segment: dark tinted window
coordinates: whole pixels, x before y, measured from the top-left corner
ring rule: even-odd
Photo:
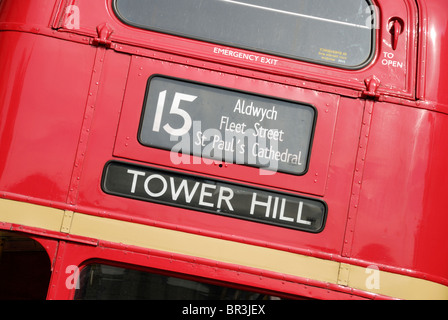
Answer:
[[[359,67],[368,62],[372,52],[374,18],[373,7],[367,0],[264,0],[153,0],[115,0],[115,11],[125,23],[142,28],[256,51],[282,56],[351,68]]]
[[[81,272],[79,289],[76,292],[75,299],[82,300],[129,300],[127,299],[138,300],[243,300],[272,299],[273,297],[258,293],[223,287],[216,285],[164,275],[151,273],[130,269],[100,264],[93,264],[85,267]]]
[[[0,300],[45,300],[46,298],[51,275],[51,261],[46,251],[37,241],[17,233],[4,232],[0,230]]]

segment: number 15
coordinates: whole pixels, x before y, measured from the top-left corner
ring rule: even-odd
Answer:
[[[173,128],[168,123],[163,126],[163,129],[168,133],[174,136],[181,136],[186,134],[190,129],[192,125],[192,120],[190,114],[186,111],[180,108],[181,101],[193,102],[198,97],[192,95],[176,92],[174,96],[174,99],[169,113],[177,115],[183,118],[183,126],[177,129]],[[160,91],[159,95],[156,112],[153,125],[153,132],[159,132],[162,120],[163,111],[165,106],[166,95],[167,91],[165,90],[161,92]]]

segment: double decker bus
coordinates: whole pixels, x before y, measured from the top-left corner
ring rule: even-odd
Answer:
[[[280,1],[250,0],[0,0],[0,299],[8,299],[344,299],[448,299],[447,187],[448,92],[445,88],[448,46],[447,20],[448,2],[440,0],[284,0]]]

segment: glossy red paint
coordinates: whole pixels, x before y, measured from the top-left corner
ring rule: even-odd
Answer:
[[[87,246],[76,243],[62,242],[59,249],[55,268],[64,271],[53,276],[48,296],[66,300],[73,299],[75,291],[66,287],[67,276],[71,273],[64,270],[70,270],[70,266],[79,266],[81,270],[85,265],[99,261],[106,262],[112,265],[125,267],[130,265],[139,266],[138,269],[172,275],[183,274],[193,279],[197,278],[206,279],[208,283],[220,284],[227,283],[228,279],[237,278],[239,286],[249,288],[256,282],[260,282],[260,278],[264,279],[259,289],[266,293],[277,294],[281,293],[281,297],[288,298],[293,298],[298,295],[315,299],[360,300],[366,299],[370,297],[361,292],[357,293],[350,290],[344,291],[331,291],[326,288],[313,287],[312,280],[305,285],[301,285],[282,277],[278,279],[266,277],[260,274],[258,270],[252,270],[242,267],[237,268],[233,265],[221,265],[218,269],[215,262],[202,259],[188,257],[154,250],[149,251],[110,243],[100,243],[101,248],[100,252],[95,246]]]
[[[448,45],[446,39],[448,32],[448,26],[443,13],[446,8],[445,3],[437,1],[423,1],[419,6],[422,17],[420,25],[422,30],[421,35],[422,40],[419,49],[419,54],[421,57],[419,62],[420,70],[420,84],[418,88],[420,92],[420,96],[422,101],[422,105],[428,104],[436,110],[442,110],[445,114],[448,101],[448,93],[443,89],[447,80],[446,67],[448,63],[444,57]]]
[[[151,225],[303,254],[362,266],[377,265],[383,270],[414,276],[448,285],[448,243],[445,239],[448,201],[444,193],[448,186],[448,175],[445,170],[448,154],[444,139],[448,134],[448,92],[442,88],[447,81],[447,3],[443,1],[373,1],[380,11],[380,24],[376,32],[375,57],[369,65],[359,70],[346,70],[280,58],[276,68],[212,54],[216,45],[137,29],[121,23],[114,14],[111,0],[96,1],[80,0],[72,1],[0,0],[0,197],[50,206],[88,214]],[[293,176],[281,173],[262,177],[257,169],[234,164],[171,164],[170,152],[144,147],[138,142],[137,135],[147,80],[155,73],[227,88],[312,104],[318,113],[309,169],[304,176]],[[328,216],[324,230],[317,235],[183,209],[110,196],[101,191],[101,179],[105,164],[113,159],[165,168],[308,196],[325,201],[328,206]],[[97,246],[62,242],[54,268],[60,272],[52,278],[51,298],[73,298],[73,292],[63,287],[62,269],[71,264],[82,265],[86,260],[97,259],[140,265],[147,255],[136,248],[112,248],[112,244],[105,245],[100,254]],[[221,281],[230,281],[236,269],[230,266],[219,275],[204,262],[196,271],[189,270],[184,256],[177,256],[176,267],[166,261],[165,253],[157,252],[155,268],[204,276]],[[301,286],[299,290],[283,287],[272,279],[262,289],[321,298],[348,298],[352,294],[337,286],[328,291],[325,284],[316,283],[312,289]],[[403,29],[393,50],[390,22],[403,21]],[[374,75],[378,80],[378,87],[369,87],[365,81]],[[76,18],[75,7],[81,16],[79,28],[72,28]],[[250,279],[241,279],[241,285],[251,285]],[[371,297],[368,293],[354,292],[359,297]]]

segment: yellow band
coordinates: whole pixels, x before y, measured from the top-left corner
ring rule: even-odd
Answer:
[[[368,268],[267,248],[177,231],[67,211],[10,200],[0,199],[0,222],[12,223],[26,226],[118,243],[208,259],[226,263],[250,267],[313,280],[325,283],[335,284],[376,294],[402,299],[448,299],[448,287],[437,283],[404,275],[379,270],[374,267]]]

